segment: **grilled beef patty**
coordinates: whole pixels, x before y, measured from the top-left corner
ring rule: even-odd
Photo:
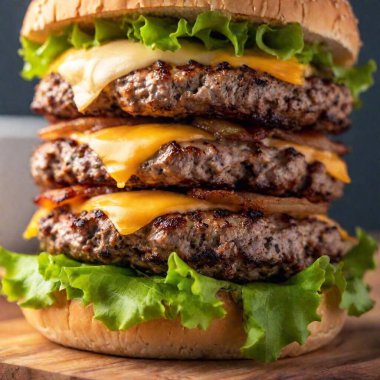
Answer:
[[[349,115],[352,111],[353,99],[348,88],[317,77],[307,78],[304,86],[293,85],[279,80],[265,73],[256,71],[246,67],[234,68],[226,64],[211,66],[204,66],[194,62],[183,66],[174,66],[161,62],[157,62],[150,67],[135,71],[111,83],[85,112],[88,116],[121,116],[125,115],[182,118],[193,116],[219,117],[252,122],[270,128],[276,127],[292,129],[312,128],[337,134],[349,126]],[[32,107],[34,112],[59,119],[67,118],[71,119],[83,116],[78,110],[74,102],[72,89],[59,74],[52,73],[44,78],[37,87]]]
[[[222,210],[214,211],[200,211],[184,214],[171,214],[160,217],[131,235],[123,236],[117,231],[108,217],[101,211],[84,212],[80,215],[72,213],[65,207],[55,210],[40,222],[39,235],[42,249],[53,254],[65,254],[77,260],[92,263],[114,264],[124,266],[130,266],[153,273],[162,274],[167,270],[167,261],[171,252],[176,252],[187,263],[198,272],[214,278],[239,282],[284,280],[309,266],[322,255],[330,255],[332,262],[337,262],[350,247],[350,243],[343,241],[336,227],[311,218],[295,219],[285,215],[265,216],[258,212],[234,213]]]
[[[293,196],[304,197],[312,201],[330,201],[342,196],[344,184],[328,175],[323,164],[316,162],[308,165],[304,156],[292,148],[280,149],[267,146],[263,142],[221,141],[198,141],[189,142],[172,142],[165,145],[152,157],[141,165],[136,175],[132,176],[126,186],[128,188],[198,187],[252,191],[275,196]],[[98,155],[86,145],[80,145],[68,139],[45,143],[35,151],[32,160],[32,174],[37,184],[45,189],[49,189],[80,184],[94,186],[116,186],[116,182],[110,177]]]

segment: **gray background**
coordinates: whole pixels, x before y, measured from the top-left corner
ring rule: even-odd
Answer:
[[[359,225],[368,230],[380,230],[380,163],[380,84],[373,88],[363,97],[364,107],[353,114],[353,127],[350,132],[340,138],[353,147],[353,153],[348,157],[348,161],[353,182],[346,190],[345,198],[335,203],[332,209],[332,216],[341,222],[344,226],[352,231],[355,226]],[[25,0],[0,0],[0,115],[29,115],[29,105],[33,92],[33,83],[24,81],[18,76],[22,63],[17,54],[18,44],[18,33],[26,7],[29,1]],[[31,132],[35,130],[31,125],[37,121],[17,119],[13,127],[9,122],[0,124],[0,137],[15,129],[13,134],[20,135],[18,139],[3,139],[0,149],[0,156],[2,166],[0,188],[0,208],[3,213],[5,194],[9,195],[9,203],[12,198],[22,212],[26,205],[22,198],[22,189],[12,190],[11,183],[3,180],[6,173],[13,185],[21,184],[29,189],[33,184],[20,182],[21,174],[16,177],[15,172],[7,169],[12,165],[12,159],[15,152],[19,158],[18,163],[25,161],[34,142],[30,140],[25,141],[26,127]],[[360,27],[364,44],[361,56],[362,63],[373,57],[380,64],[380,24],[379,20],[380,10],[380,0],[351,0],[360,21]],[[5,229],[0,227],[0,239],[4,237]],[[0,226],[4,226],[7,221],[2,213],[2,220]],[[25,162],[24,170],[22,175],[26,175],[27,163]],[[18,144],[15,149],[9,144]],[[379,73],[377,73],[377,82],[379,82]],[[13,170],[21,170],[19,166]],[[3,160],[9,160],[9,165]]]

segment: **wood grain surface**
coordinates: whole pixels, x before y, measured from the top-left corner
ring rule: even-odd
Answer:
[[[48,380],[87,379],[134,379],[138,380],[155,379],[199,379],[203,380],[226,379],[258,379],[262,380],[283,379],[318,379],[323,380],[380,379],[380,269],[368,275],[368,280],[373,287],[373,295],[378,305],[369,313],[359,319],[350,318],[340,336],[327,348],[298,358],[286,359],[267,365],[261,365],[248,360],[244,361],[191,361],[187,362],[175,361],[138,360],[99,355],[65,348],[49,342],[32,329],[20,316],[20,312],[15,305],[8,304],[0,298],[0,380],[39,379]]]

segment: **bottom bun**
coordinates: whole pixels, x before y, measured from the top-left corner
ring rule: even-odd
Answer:
[[[138,358],[167,359],[243,359],[240,349],[244,344],[246,337],[243,326],[242,312],[240,308],[227,293],[221,293],[227,312],[226,317],[213,322],[207,331],[183,328],[178,320],[171,321],[162,319],[146,322],[136,326],[126,331],[111,331],[100,322],[93,319],[93,310],[91,306],[85,307],[79,302],[66,300],[65,293],[60,293],[56,305],[41,310],[23,309],[24,314],[28,322],[44,336],[50,340],[65,346],[93,352]],[[313,322],[309,325],[310,335],[303,346],[295,342],[285,347],[281,353],[281,357],[298,356],[317,349],[327,344],[335,338],[343,327],[345,316],[345,312],[338,308],[339,294],[333,290],[323,293],[323,299],[318,311],[322,318],[321,322]]]

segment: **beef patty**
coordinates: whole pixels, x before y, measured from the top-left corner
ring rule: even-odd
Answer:
[[[313,77],[306,79],[304,86],[293,85],[279,80],[265,73],[256,71],[246,67],[234,68],[225,63],[213,66],[204,66],[194,62],[183,66],[174,66],[161,62],[157,62],[150,67],[132,72],[111,83],[85,112],[88,116],[121,116],[125,115],[182,118],[193,116],[219,117],[252,122],[269,128],[278,127],[292,129],[312,128],[337,134],[349,126],[349,115],[352,111],[353,99],[348,88],[334,83],[330,80]],[[73,99],[73,92],[70,86],[60,75],[53,73],[44,78],[37,87],[32,107],[35,112],[60,119],[69,118],[77,118],[83,116],[77,109]]]
[[[281,149],[270,147],[261,142],[228,141],[226,140],[210,141],[199,140],[191,142],[171,142],[162,146],[155,155],[140,165],[138,172],[128,182],[125,188],[135,188],[198,187],[220,189],[242,190],[276,196],[291,196],[304,197],[314,202],[329,201],[342,196],[344,183],[333,178],[327,173],[324,165],[318,162],[308,164],[303,155],[292,148]],[[49,189],[80,184],[94,186],[116,186],[116,182],[110,176],[98,155],[86,145],[81,145],[69,140],[58,140],[43,144],[34,152],[31,164],[33,177],[39,186]]]
[[[79,215],[72,213],[65,207],[55,210],[49,215],[41,220],[39,228],[39,237],[42,249],[52,254],[65,254],[77,260],[85,262],[130,266],[153,273],[162,274],[167,270],[167,261],[170,254],[175,251],[183,260],[200,273],[214,278],[239,282],[283,280],[306,268],[323,255],[327,255],[336,263],[350,247],[350,243],[343,241],[336,227],[312,218],[296,219],[283,215],[264,216],[258,212],[234,213],[222,210],[214,211],[200,211],[184,214],[170,214],[158,218],[134,234],[123,236],[117,231],[108,217],[100,211],[85,212]]]

